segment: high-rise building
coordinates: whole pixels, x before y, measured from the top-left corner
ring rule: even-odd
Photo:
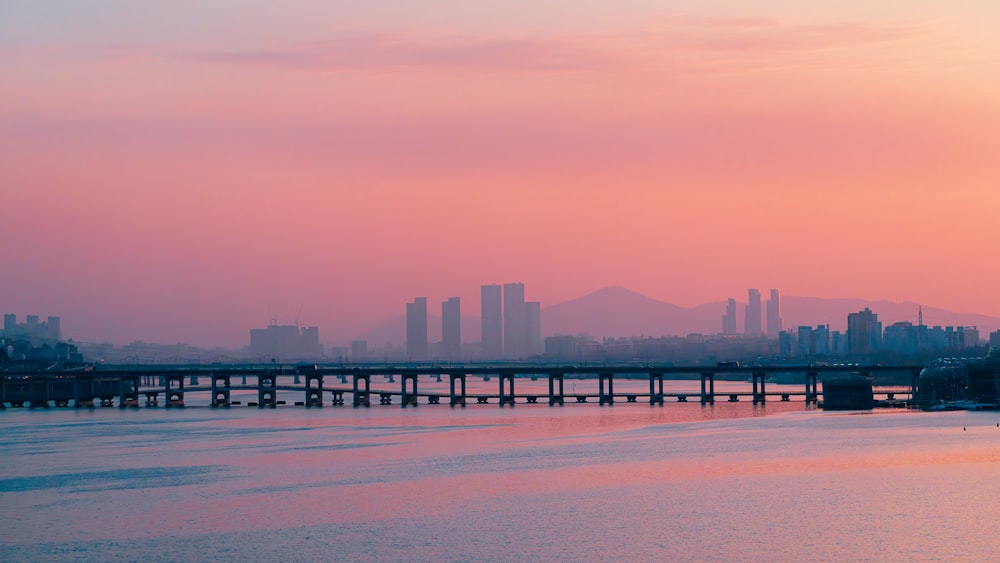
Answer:
[[[416,297],[413,303],[407,303],[406,308],[407,343],[407,358],[411,361],[422,361],[428,359],[427,313],[427,306],[426,297]]]
[[[779,345],[779,355],[786,357],[790,357],[792,355],[793,343],[793,334],[789,331],[784,330],[779,333],[778,339]]]
[[[543,353],[544,349],[544,344],[541,335],[541,325],[540,302],[534,301],[525,303],[525,353],[529,356],[534,356]]]
[[[46,338],[50,340],[57,341],[61,340],[61,319],[57,316],[49,316],[45,325],[46,329]]]
[[[525,331],[526,325],[524,293],[524,284],[518,282],[503,284],[503,324],[504,356],[515,360],[522,357],[526,354],[525,343]]]
[[[4,333],[8,336],[12,336],[16,333],[17,329],[17,325],[16,314],[4,314]]]
[[[350,360],[353,362],[361,362],[368,359],[368,344],[367,340],[354,340],[351,344]]]
[[[781,316],[780,301],[778,289],[770,289],[770,298],[767,302],[766,307],[766,315],[767,337],[776,339],[783,328],[783,324]]]
[[[460,301],[460,297],[452,297],[442,303],[442,356],[447,359],[451,360],[458,359],[461,355],[461,324]]]
[[[736,304],[735,298],[729,298],[726,307],[726,311],[722,318],[722,331],[723,335],[737,335]]]
[[[998,331],[991,332],[989,336],[989,343],[991,347],[1000,349],[1000,330],[996,330]]]
[[[848,327],[847,332],[848,350],[849,354],[867,354],[882,349],[882,323],[878,321],[877,314],[873,313],[868,307],[862,311],[848,315]]]
[[[502,288],[499,284],[481,285],[481,320],[482,334],[481,341],[483,358],[488,359],[496,359],[501,357],[503,353],[503,339]]]
[[[811,326],[798,326],[797,333],[797,347],[796,356],[803,357],[810,357],[816,354],[815,338],[815,334]]]
[[[323,345],[319,343],[318,327],[304,327],[297,325],[279,325],[271,323],[265,329],[250,329],[250,351],[252,355],[267,359],[285,360],[294,359],[315,359],[323,356]]]
[[[748,303],[745,310],[745,336],[750,337],[757,337],[762,334],[761,303],[760,291],[756,289],[748,289]]]

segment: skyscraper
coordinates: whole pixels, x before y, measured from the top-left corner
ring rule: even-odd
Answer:
[[[502,288],[499,284],[481,285],[481,319],[482,335],[481,340],[483,357],[487,359],[496,359],[501,357],[503,352],[503,329],[502,300]]]
[[[541,334],[540,302],[534,301],[525,303],[525,353],[529,356],[534,356],[540,354],[544,351],[544,347]]]
[[[877,314],[866,308],[862,311],[848,315],[848,327],[847,332],[848,350],[849,354],[866,354],[881,349],[882,339],[882,323],[878,321]]]
[[[427,306],[426,297],[416,297],[413,303],[407,303],[406,308],[407,343],[407,356],[409,361],[422,361],[428,359],[427,314]]]
[[[723,335],[737,335],[736,306],[736,302],[734,298],[729,298],[726,307],[726,311],[722,318],[722,331]]]
[[[461,330],[460,297],[452,297],[442,303],[442,356],[447,359],[451,360],[460,358],[461,352]]]
[[[503,290],[503,334],[504,356],[513,359],[522,358],[525,354],[525,331],[526,325],[524,293],[524,283],[504,283]]]
[[[745,310],[745,336],[750,337],[757,337],[762,334],[761,311],[761,300],[759,290],[755,289],[748,289],[748,303]]]
[[[777,338],[783,328],[783,324],[781,316],[779,293],[777,289],[770,289],[770,298],[767,302],[766,309],[766,314],[767,336],[770,338]]]

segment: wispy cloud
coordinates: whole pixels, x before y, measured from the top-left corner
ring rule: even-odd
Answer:
[[[916,39],[926,35],[928,31],[918,25],[857,22],[812,24],[760,18],[712,18],[677,16],[660,19],[650,28],[614,34],[603,33],[533,37],[487,37],[424,32],[364,35],[273,49],[193,52],[183,56],[210,63],[269,66],[329,71],[383,70],[426,70],[499,73],[522,72],[570,72],[666,61],[682,58],[711,67],[721,59],[741,60],[768,59],[809,54],[834,54],[839,51],[863,49]]]
[[[396,34],[375,34],[334,40],[277,50],[219,51],[204,51],[189,55],[198,60],[212,62],[257,65],[267,65],[320,70],[411,69],[431,68],[462,71],[505,72],[557,72],[578,70],[612,62],[616,54],[605,49],[595,49],[572,39],[550,38],[490,38],[422,33],[400,33]]]

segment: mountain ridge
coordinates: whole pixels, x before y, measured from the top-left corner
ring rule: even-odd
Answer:
[[[721,332],[721,318],[725,311],[726,299],[687,307],[680,306],[643,295],[619,285],[602,288],[576,298],[542,308],[542,335],[547,336],[556,334],[589,335],[595,338],[614,337],[639,337],[682,336],[693,333],[714,334]],[[780,296],[784,328],[829,324],[832,330],[846,330],[847,315],[867,307],[877,314],[884,327],[901,320],[917,324],[920,305],[912,302],[900,302],[854,298],[828,298],[801,296]],[[975,326],[979,328],[981,339],[987,339],[990,332],[1000,330],[1000,318],[976,313],[962,313],[936,307],[923,306],[924,324],[931,326]],[[405,340],[405,315],[386,320],[358,337],[376,345],[390,342],[401,345]],[[480,320],[478,316],[462,315],[462,342],[477,342],[480,338]],[[429,317],[428,335],[431,341],[440,340],[440,317]],[[745,302],[737,301],[737,325],[739,332],[743,333]],[[766,305],[762,303],[763,321],[766,326]]]

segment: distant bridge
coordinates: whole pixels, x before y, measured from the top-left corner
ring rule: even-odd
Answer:
[[[766,402],[769,397],[787,401],[793,396],[802,396],[807,404],[818,402],[818,374],[849,374],[902,373],[910,375],[911,385],[877,388],[872,392],[894,402],[897,396],[915,398],[921,366],[903,365],[893,366],[871,365],[832,366],[786,365],[762,366],[723,365],[713,366],[634,365],[470,364],[466,365],[338,366],[299,365],[295,366],[249,365],[208,367],[187,365],[147,367],[100,366],[90,371],[41,371],[0,373],[0,408],[11,407],[74,407],[114,406],[116,400],[119,407],[159,406],[162,394],[164,407],[181,407],[187,394],[209,392],[213,408],[242,404],[231,397],[234,391],[257,391],[257,400],[246,404],[262,408],[279,406],[278,391],[302,393],[303,401],[294,401],[297,406],[322,407],[326,398],[333,407],[346,404],[345,394],[354,407],[371,406],[374,395],[382,405],[416,406],[422,396],[430,404],[440,404],[445,397],[452,406],[495,402],[502,406],[546,400],[550,406],[595,401],[601,405],[610,405],[622,400],[662,405],[670,397],[681,403],[696,398],[703,404],[712,404],[720,397],[733,403],[749,397],[755,404]],[[802,392],[767,392],[768,377],[780,373],[802,373],[805,379]],[[715,393],[716,374],[746,374],[750,391]],[[682,375],[699,377],[701,387],[688,393],[664,393],[663,379]],[[515,381],[517,377],[548,378],[548,393],[515,393]],[[467,377],[498,378],[496,394],[467,393]],[[596,379],[599,386],[590,393],[564,392],[565,377]],[[449,392],[418,392],[420,377],[449,378]],[[614,392],[615,379],[648,380],[649,392]],[[385,376],[390,384],[400,379],[398,389],[372,389],[374,376]],[[340,385],[327,385],[328,379],[339,379]],[[209,385],[199,383],[207,378]]]

